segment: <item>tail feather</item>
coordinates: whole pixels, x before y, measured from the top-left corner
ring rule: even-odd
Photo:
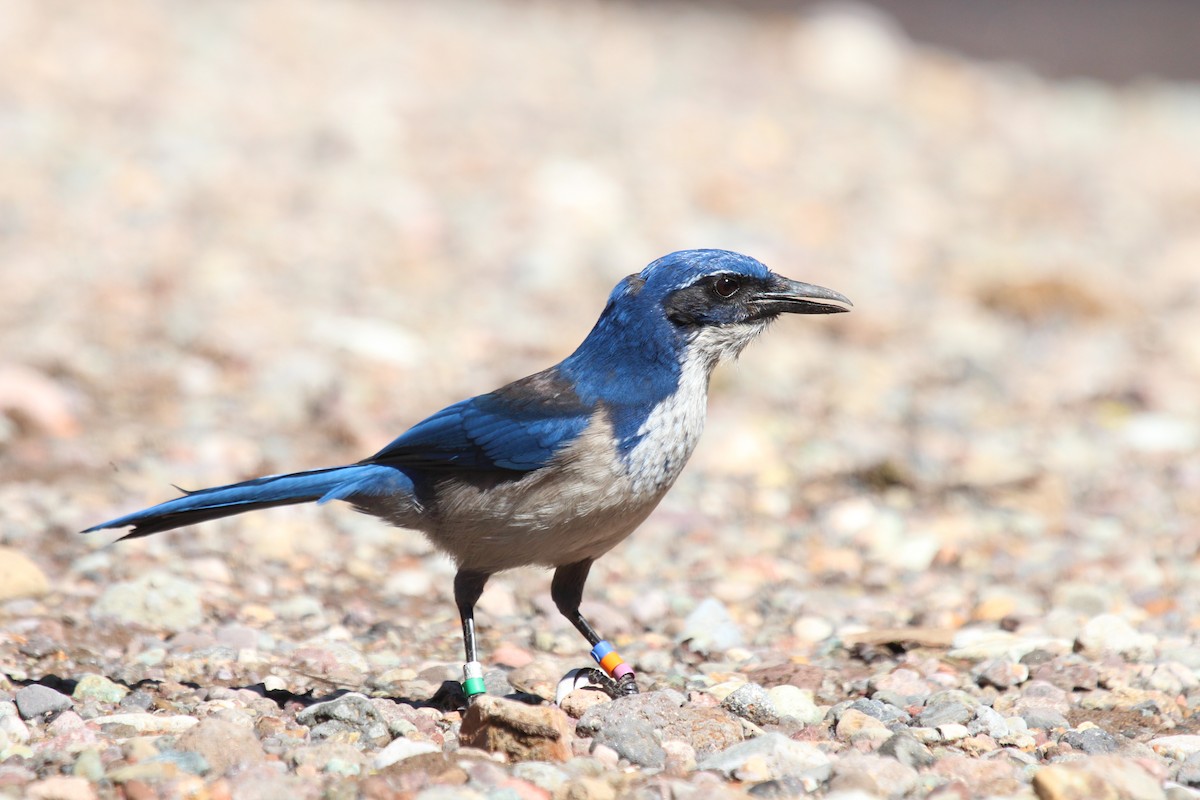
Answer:
[[[234,484],[194,491],[185,491],[185,495],[86,529],[83,533],[126,527],[133,529],[121,539],[137,538],[163,531],[238,514],[253,510],[307,502],[324,502],[334,499],[353,500],[358,496],[411,491],[411,482],[394,468],[378,465],[361,464],[282,475],[268,476]]]

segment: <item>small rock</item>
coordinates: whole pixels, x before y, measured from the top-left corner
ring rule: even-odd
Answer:
[[[1028,667],[1024,664],[1004,659],[991,659],[981,664],[976,675],[976,682],[982,687],[990,686],[1003,690],[1023,683],[1029,679],[1030,672]]]
[[[195,717],[183,715],[157,715],[149,713],[121,713],[104,716],[96,717],[89,721],[100,726],[115,725],[128,727],[141,734],[159,733],[166,734],[175,734],[182,733],[199,723]]]
[[[1053,708],[1041,706],[1036,706],[1027,709],[1020,714],[1020,718],[1024,721],[1029,728],[1035,728],[1045,730],[1057,730],[1071,727],[1068,721],[1063,715]]]
[[[953,742],[967,738],[971,734],[966,726],[959,723],[946,723],[941,725],[937,726],[937,730],[942,740],[946,742]]]
[[[32,684],[22,688],[16,692],[14,699],[21,716],[26,720],[39,718],[49,713],[63,710],[72,707],[71,698],[49,687],[39,684]]]
[[[392,740],[387,722],[369,699],[362,694],[351,692],[334,699],[309,706],[296,715],[297,722],[310,728],[312,739],[343,739],[361,747],[382,746]]]
[[[291,758],[300,770],[306,767],[320,772],[343,776],[359,775],[367,766],[366,757],[359,749],[350,743],[329,740],[298,748],[290,753]]]
[[[136,782],[152,783],[177,779],[182,772],[177,764],[165,761],[156,761],[148,760],[115,768],[106,773],[106,777],[114,783],[125,784]]]
[[[901,763],[914,769],[930,765],[935,761],[934,757],[930,750],[918,741],[908,731],[901,731],[894,734],[880,746],[877,752],[881,755],[894,758]]]
[[[881,744],[886,741],[892,736],[892,732],[883,722],[856,709],[849,708],[844,710],[836,726],[835,731],[838,738],[852,743],[863,742]]]
[[[950,724],[957,724],[962,725],[971,720],[975,715],[974,710],[962,703],[950,701],[951,702],[941,702],[922,710],[917,719],[919,725],[925,727],[939,727]]]
[[[911,716],[901,708],[881,700],[862,698],[858,698],[844,708],[860,711],[886,724],[891,724],[897,722],[907,723],[911,720]]]
[[[1181,734],[1156,737],[1147,742],[1154,752],[1166,757],[1178,760],[1187,759],[1194,755],[1200,753],[1200,734]]]
[[[606,724],[631,716],[639,717],[647,720],[656,728],[663,728],[685,703],[686,699],[681,693],[670,689],[662,691],[650,692],[618,698],[609,703],[596,706],[588,710],[579,721],[579,734],[590,736]]]
[[[812,691],[804,689],[788,684],[771,687],[768,691],[768,695],[781,721],[792,719],[803,725],[813,725],[819,723],[825,714],[814,702]]]
[[[427,753],[441,752],[441,748],[431,742],[421,741],[401,737],[394,740],[374,756],[373,764],[375,769],[380,770],[404,760]]]
[[[568,780],[569,776],[567,772],[555,765],[544,762],[523,762],[513,765],[512,770],[513,776],[531,783],[547,792],[553,793]]]
[[[1063,715],[1070,711],[1070,702],[1068,693],[1059,687],[1043,681],[1033,680],[1023,686],[1021,695],[1012,706],[1012,712],[1023,717],[1026,711],[1038,708],[1049,708]]]
[[[199,753],[192,751],[165,749],[147,761],[175,764],[181,771],[195,775],[202,775],[211,771],[206,759]]]
[[[956,800],[969,797],[1028,797],[1028,778],[1022,779],[1023,765],[1019,765],[1010,759],[992,758],[984,759],[958,754],[940,754],[937,760],[925,770],[927,774],[969,787],[968,792],[936,795],[941,800]]]
[[[1111,734],[1099,727],[1093,727],[1082,730],[1075,730],[1069,731],[1063,735],[1062,740],[1079,750],[1089,755],[1096,755],[1115,752],[1118,748],[1118,744],[1115,738]]]
[[[616,800],[617,792],[610,782],[601,777],[588,776],[575,779],[562,787],[555,794],[556,798],[560,796],[568,800]],[[428,792],[422,792],[422,800],[460,800],[474,800],[473,796],[456,794],[434,797],[427,797]]]
[[[60,712],[46,727],[46,731],[52,738],[45,744],[55,749],[73,751],[96,743],[97,735],[75,711],[70,709]]]
[[[81,428],[75,402],[66,388],[53,378],[32,367],[17,363],[0,363],[0,415],[16,418],[33,429],[57,437],[68,437],[77,434]]]
[[[827,780],[832,772],[832,766],[829,757],[813,744],[794,741],[781,734],[773,732],[753,739],[747,740],[700,760],[697,765],[698,770],[715,770],[729,777],[748,782],[775,780],[790,777],[802,779],[806,785],[806,791],[811,791]]]
[[[1039,770],[1034,776],[1032,786],[1039,800],[1165,800],[1165,793],[1159,780],[1150,774],[1136,760],[1110,755],[1102,755],[1080,761],[1049,765]]]
[[[612,749],[619,757],[639,766],[658,768],[665,766],[666,754],[657,737],[655,729],[647,720],[630,717],[602,727],[593,736],[593,751],[598,746],[605,746]]]
[[[196,753],[204,758],[213,777],[224,775],[234,768],[264,761],[265,755],[262,746],[248,723],[242,724],[216,717],[208,717],[177,738],[175,747],[179,750]]]
[[[131,692],[127,687],[118,684],[99,674],[89,673],[80,678],[72,695],[74,699],[80,701],[93,700],[104,703],[117,704]]]
[[[851,753],[839,757],[832,765],[832,776],[829,783],[829,791],[863,791],[877,797],[898,797],[907,793],[917,785],[918,774],[915,769],[894,759],[872,754]]]
[[[91,608],[91,615],[98,619],[111,619],[118,622],[174,631],[182,631],[199,626],[204,618],[199,587],[193,583],[164,572],[152,572],[131,581],[116,583],[108,587]]]
[[[1099,674],[1094,665],[1085,661],[1078,655],[1058,657],[1031,669],[1031,675],[1036,680],[1050,683],[1065,691],[1083,690],[1088,691],[1096,689],[1099,683]]]
[[[1184,786],[1193,788],[1200,787],[1200,754],[1193,753],[1184,760],[1179,766],[1174,777],[1175,781]]]
[[[693,651],[706,654],[724,652],[730,649],[743,646],[744,640],[740,628],[729,613],[725,605],[718,600],[710,597],[702,600],[685,619],[682,630],[678,637],[679,641],[688,643]]]
[[[566,761],[572,757],[572,724],[562,709],[546,706],[532,706],[509,700],[483,695],[475,698],[462,721],[459,740],[465,745],[495,752],[503,752],[513,761],[541,760],[546,761]]]
[[[1101,614],[1088,621],[1076,639],[1076,648],[1087,656],[1097,656],[1105,652],[1115,652],[1131,660],[1143,660],[1152,656],[1158,639],[1151,634],[1140,633],[1123,617],[1113,614]]]
[[[12,743],[25,744],[31,740],[31,733],[27,725],[21,718],[15,703],[6,701],[0,701],[0,736]]]
[[[581,688],[571,691],[562,701],[559,706],[572,718],[579,719],[592,707],[609,703],[612,699],[608,695],[598,688]]]
[[[688,743],[676,740],[667,740],[661,743],[666,756],[666,761],[663,767],[667,774],[683,777],[695,770],[697,762],[695,749]]]
[[[726,710],[759,726],[778,723],[779,719],[778,713],[766,689],[755,683],[746,683],[726,697],[721,704]]]
[[[868,688],[871,693],[884,692],[904,697],[908,704],[923,703],[925,699],[935,691],[933,684],[923,678],[916,671],[905,668],[898,668],[889,673],[872,677],[868,684]]]
[[[975,709],[974,716],[968,727],[971,734],[983,733],[995,739],[999,739],[1011,735],[1011,728],[1006,718],[989,706],[981,705]]]
[[[82,777],[66,776],[59,775],[47,778],[29,785],[25,788],[23,796],[29,800],[93,800],[97,797],[95,789],[89,781]]]
[[[674,739],[686,742],[694,748],[698,757],[704,757],[724,749],[744,739],[744,722],[721,708],[687,707],[681,709],[673,721],[659,732],[665,740]]]
[[[45,574],[30,558],[20,551],[10,547],[0,546],[0,602],[27,597],[39,597],[49,592],[49,583]]]
[[[80,777],[92,783],[96,783],[104,778],[104,766],[99,751],[93,747],[80,752],[71,769],[72,775]]]

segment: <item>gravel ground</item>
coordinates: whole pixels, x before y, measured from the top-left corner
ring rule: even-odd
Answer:
[[[1183,798],[1200,796],[1200,97],[1195,85],[1049,82],[1012,66],[974,63],[911,45],[884,20],[845,10],[804,17],[651,4],[149,1],[80,4],[0,0],[0,778],[0,796],[40,798],[525,798],[896,797]],[[585,690],[539,706],[563,672],[586,663],[585,645],[549,603],[547,574],[531,570],[498,576],[483,597],[478,618],[492,698],[463,715],[452,686],[462,659],[448,564],[419,538],[340,508],[277,509],[123,544],[76,530],[189,488],[360,459],[436,408],[558,361],[587,332],[613,282],[667,251],[702,245],[744,250],[788,275],[842,290],[857,303],[849,316],[784,320],[713,382],[708,433],[678,485],[640,532],[594,568],[585,610],[639,671],[646,695],[615,702]]]

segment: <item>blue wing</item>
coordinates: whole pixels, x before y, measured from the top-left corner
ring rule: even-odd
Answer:
[[[527,472],[546,466],[556,453],[576,439],[590,422],[595,406],[581,401],[571,383],[553,367],[489,393],[454,404],[419,423],[363,463],[385,464],[403,469],[407,467],[434,471],[442,469]]]

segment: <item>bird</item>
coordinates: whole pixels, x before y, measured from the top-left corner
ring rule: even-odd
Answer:
[[[635,672],[579,611],[591,565],[628,537],[663,499],[693,452],[704,426],[710,377],[717,363],[731,359],[783,314],[830,314],[848,311],[853,303],[837,291],[779,276],[754,258],[727,250],[697,249],[672,252],[618,282],[594,326],[575,351],[553,366],[486,393],[453,404],[419,422],[370,457],[349,465],[272,475],[196,491],[91,527],[82,532],[131,528],[118,542],[258,509],[301,503],[341,501],[394,525],[421,532],[456,564],[453,592],[462,627],[464,654],[462,692],[468,703],[486,691],[477,647],[474,608],[492,574],[530,565],[554,569],[549,593],[558,610],[590,644],[595,676],[613,697],[639,693]]]

